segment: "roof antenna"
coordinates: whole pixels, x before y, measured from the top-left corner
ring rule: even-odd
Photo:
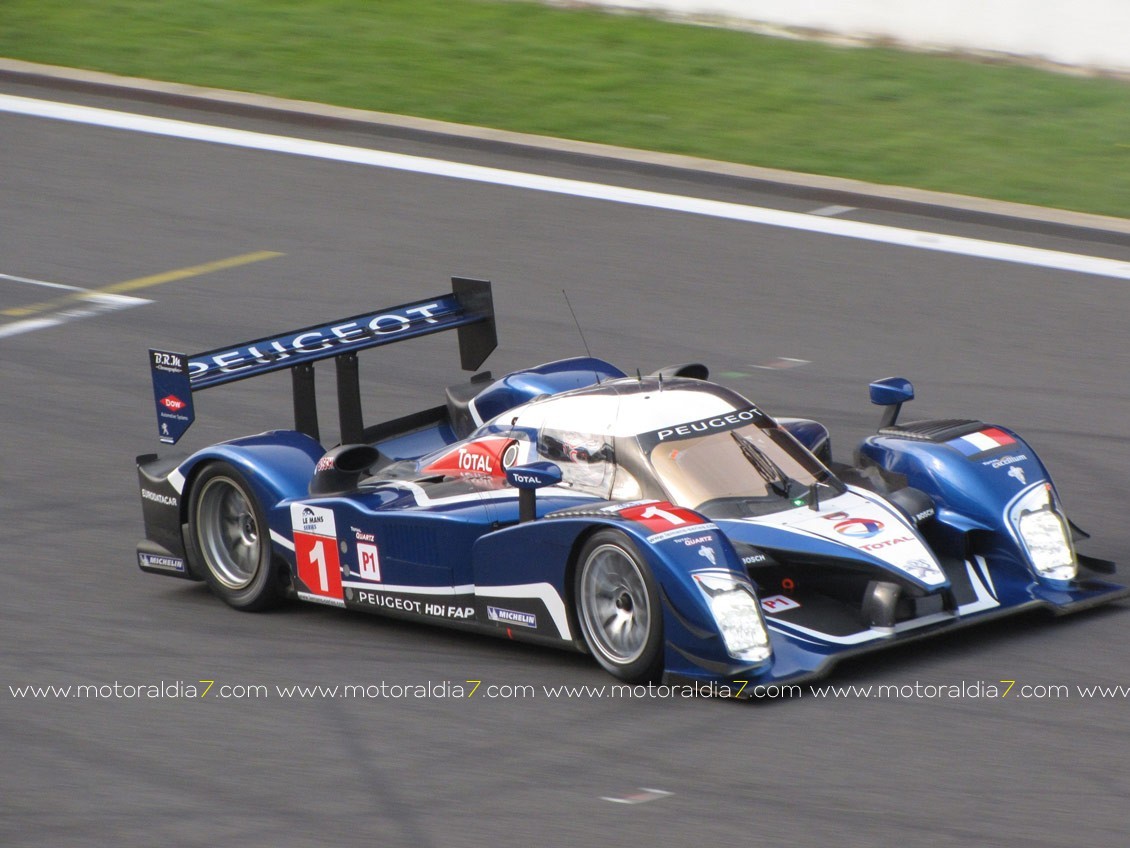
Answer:
[[[572,316],[579,335],[580,336],[587,355],[591,358],[591,352],[585,338],[578,319],[569,299],[566,291],[563,287],[562,293],[568,307]]]
[[[578,319],[569,299],[566,291],[563,287],[562,293],[568,307],[572,316],[588,358],[591,360],[593,358],[589,347]],[[601,378],[599,373],[594,367],[594,373],[598,386],[601,382]]]

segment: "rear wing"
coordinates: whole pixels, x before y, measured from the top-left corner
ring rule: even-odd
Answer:
[[[490,281],[453,277],[451,293],[277,335],[190,355],[151,349],[149,354],[160,441],[173,445],[184,435],[195,419],[193,395],[197,391],[285,369],[291,369],[294,398],[295,429],[320,441],[314,384],[314,361],[335,358],[342,443],[361,442],[363,426],[356,352],[361,350],[452,329],[457,329],[462,369],[476,371],[498,344]]]

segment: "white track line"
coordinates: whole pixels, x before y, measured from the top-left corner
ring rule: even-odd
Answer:
[[[11,275],[5,274],[0,274],[0,280],[6,280],[23,284],[28,284],[37,286],[63,290],[80,292],[86,290],[81,287]]]
[[[1130,280],[1130,262],[1005,243],[1001,243],[698,198],[572,180],[275,135],[0,94],[0,111],[143,133],[384,168],[713,217],[959,255]]]
[[[43,317],[24,319],[0,325],[0,338],[8,337],[58,326],[65,323],[107,313],[149,304],[151,300],[125,295],[92,292],[79,300],[61,307],[57,310]]]
[[[58,317],[48,317],[23,320],[0,325],[0,338],[2,338],[45,329],[65,323],[65,319]]]

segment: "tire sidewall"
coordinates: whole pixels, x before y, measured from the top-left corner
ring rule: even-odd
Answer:
[[[277,604],[281,598],[269,538],[269,528],[263,508],[244,475],[227,462],[213,462],[204,468],[193,483],[189,502],[187,547],[199,559],[195,565],[204,578],[211,591],[234,608],[249,611],[266,609]],[[254,577],[246,586],[236,589],[226,585],[218,578],[210,561],[207,546],[201,542],[199,513],[201,498],[209,483],[221,478],[239,490],[250,506],[256,523],[260,547],[259,560]]]
[[[576,618],[587,648],[601,666],[615,677],[633,684],[655,682],[662,673],[664,648],[663,633],[663,611],[659,589],[649,566],[631,539],[621,532],[613,530],[601,530],[590,537],[581,548],[574,568],[573,591]],[[583,580],[589,559],[596,550],[609,545],[618,548],[630,558],[643,581],[649,605],[649,626],[645,646],[639,657],[629,663],[618,663],[602,654],[594,645],[594,639],[589,630],[584,610]]]

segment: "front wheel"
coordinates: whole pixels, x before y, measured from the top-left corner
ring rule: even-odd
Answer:
[[[575,575],[574,594],[580,628],[589,650],[604,668],[618,678],[631,683],[642,683],[655,681],[662,670],[663,645],[661,604],[658,589],[649,568],[628,538],[621,533],[609,530],[596,533],[582,548]]]
[[[261,610],[277,605],[283,594],[271,550],[268,526],[264,512],[243,476],[228,463],[218,462],[206,467],[193,486],[189,509],[189,533],[193,547],[202,561],[205,579],[212,591],[232,607],[249,611]]]

